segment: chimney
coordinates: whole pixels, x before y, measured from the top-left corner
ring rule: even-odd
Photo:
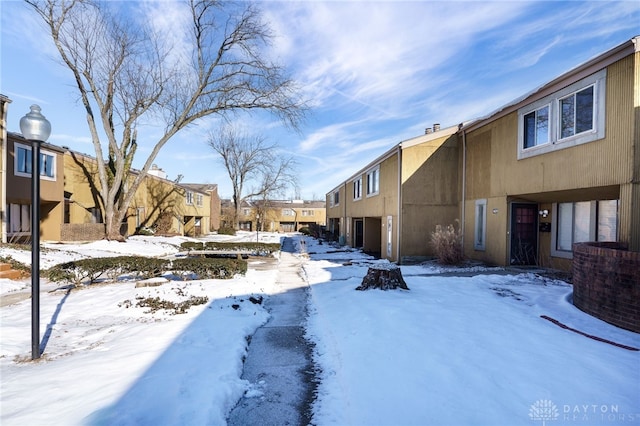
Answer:
[[[440,125],[439,123],[435,123],[433,126],[433,131],[436,132],[440,131]]]
[[[432,133],[432,129],[428,127],[426,128],[425,129],[425,134],[429,134]]]

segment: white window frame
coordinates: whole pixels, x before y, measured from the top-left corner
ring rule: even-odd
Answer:
[[[282,210],[282,215],[285,216],[295,216],[295,211],[292,209],[286,208]]]
[[[565,203],[552,203],[552,216],[551,255],[553,257],[557,257],[571,259],[573,258],[573,250],[561,250],[557,248],[558,242],[558,222],[560,218],[559,213],[559,204],[573,204],[572,208],[575,209],[575,202],[569,202]],[[589,237],[588,241],[598,241],[598,229],[599,202],[603,201],[617,201],[619,209],[619,200],[591,200],[590,202],[589,211]],[[619,211],[616,211],[616,242],[619,237]],[[574,233],[573,227],[575,223],[575,215],[574,210],[572,210],[572,236]],[[572,237],[572,245],[575,242]]]
[[[486,250],[486,230],[487,208],[487,199],[479,199],[475,201],[474,226],[474,249],[477,250],[482,251]]]
[[[186,191],[185,197],[185,201],[186,205],[193,205],[193,199],[194,193],[191,191]]]
[[[353,181],[353,200],[358,200],[362,199],[362,177],[359,178]]]
[[[340,204],[339,200],[340,202],[339,189],[338,191],[334,191],[331,196],[331,206],[337,206]]]
[[[559,150],[602,139],[605,137],[606,95],[606,80],[607,72],[606,68],[585,78],[537,101],[518,109],[518,145],[517,156],[519,160]],[[561,130],[561,109],[560,104],[562,100],[585,89],[590,86],[594,87],[593,129],[562,138],[560,134]],[[529,114],[545,107],[549,106],[548,128],[549,138],[548,142],[536,145],[528,148],[524,148],[524,117]]]
[[[312,210],[302,210],[301,213],[302,216],[306,216],[306,217],[310,216],[314,216],[314,211]]]
[[[195,195],[196,205],[200,207],[204,206],[203,205],[203,196],[202,194],[198,194],[196,193]]]
[[[56,167],[57,157],[55,153],[50,151],[40,149],[40,178],[43,180],[56,181]],[[27,145],[16,142],[14,144],[14,175],[22,177],[26,177],[30,178],[32,175],[31,171],[27,172],[21,170],[22,166],[19,162],[19,158],[18,151],[21,150],[32,152],[32,146]],[[46,170],[45,166],[49,157],[51,160],[51,175],[43,174]],[[32,167],[32,160],[27,160],[26,155],[25,156],[25,160],[28,164],[24,163],[25,169]]]
[[[368,171],[366,175],[366,186],[367,184],[366,191],[367,197],[374,196],[379,194],[380,186],[380,169],[378,165],[376,167]]]

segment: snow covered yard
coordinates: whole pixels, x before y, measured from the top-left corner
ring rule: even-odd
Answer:
[[[313,410],[316,424],[355,425],[528,425],[554,420],[553,424],[640,424],[640,352],[627,350],[571,332],[541,318],[544,314],[584,332],[640,349],[640,335],[617,328],[584,314],[571,304],[571,285],[532,274],[492,274],[493,269],[475,268],[482,274],[472,277],[437,276],[445,270],[422,265],[401,267],[410,291],[355,291],[371,260],[358,261],[358,255],[346,252],[338,254],[340,261],[318,260],[306,263],[305,269],[311,288],[311,310],[307,334],[316,342],[316,363],[321,370],[317,401]],[[310,257],[328,259],[327,255],[318,254]],[[309,252],[318,249],[307,243]],[[550,411],[538,410],[549,405]]]
[[[640,349],[640,336],[602,322],[579,311],[570,303],[571,285],[530,274],[509,275],[500,270],[476,269],[473,277],[441,276],[442,269],[427,265],[403,266],[402,271],[410,291],[355,291],[370,264],[381,262],[353,250],[340,250],[306,237],[300,249],[309,253],[303,270],[310,285],[308,335],[315,343],[315,356],[320,382],[312,419],[316,425],[531,425],[640,424],[640,354],[563,329],[539,316],[548,315],[577,330]],[[230,280],[170,281],[156,287],[135,288],[134,282],[105,285],[68,292],[44,281],[41,302],[41,333],[46,344],[43,359],[30,362],[30,300],[0,308],[0,421],[3,425],[54,424],[221,425],[241,395],[257,386],[240,379],[247,336],[269,319],[263,307],[248,300],[251,295],[273,296],[277,271],[255,263],[245,276]],[[43,253],[43,267],[74,258],[137,253],[158,256],[177,252],[181,238],[135,237],[124,243],[97,242],[86,245],[53,247]],[[192,296],[207,296],[210,303],[193,307],[183,316],[135,307],[136,297],[156,296],[177,301]],[[30,283],[0,282],[1,293],[25,291]],[[260,233],[260,241],[277,242],[282,235]],[[261,384],[257,396],[269,393],[269,383]],[[235,238],[253,240],[256,233],[244,233]],[[1,248],[0,255],[11,254]]]

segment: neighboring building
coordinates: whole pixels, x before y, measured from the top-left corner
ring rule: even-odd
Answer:
[[[536,265],[566,270],[571,269],[574,243],[586,241],[616,241],[640,252],[640,64],[639,41],[638,36],[579,66],[485,118],[443,130],[436,127],[432,132],[397,145],[327,193],[328,230],[341,242],[398,262],[434,254],[428,245],[436,224],[449,225],[460,219],[466,257],[498,265]]]
[[[247,200],[242,202],[238,219],[240,230],[250,231],[257,230],[268,232],[295,232],[304,227],[326,225],[326,210],[324,201],[292,200]],[[231,200],[222,200],[222,219],[223,225],[233,227],[234,206]]]
[[[326,210],[324,201],[292,200],[267,200],[265,201],[257,201],[253,203],[260,215],[260,230],[274,232],[295,232],[305,227],[309,227],[315,225],[322,226],[326,226]]]
[[[210,223],[211,205],[210,194],[203,185],[187,184],[178,184],[182,189],[184,201],[180,212],[183,220],[184,228],[184,235],[195,237],[210,233]]]
[[[41,237],[42,241],[84,241],[104,238],[104,214],[99,193],[99,183],[96,160],[91,156],[43,142],[41,149]],[[178,184],[167,179],[162,170],[155,165],[138,188],[130,205],[120,230],[123,235],[132,235],[150,228],[161,234],[198,236],[209,233],[214,225],[219,227],[220,215],[220,202],[217,193],[217,185]],[[30,221],[31,215],[31,143],[25,140],[20,134],[7,132],[6,120],[9,98],[0,95],[0,135],[2,139],[0,150],[0,171],[2,183],[0,187],[0,212],[2,219],[2,242],[28,242],[31,237]],[[125,192],[139,171],[132,169],[123,187]]]
[[[4,224],[2,240],[8,242],[21,242],[30,241],[31,235],[31,194],[32,180],[31,173],[32,159],[31,155],[32,149],[31,143],[18,134],[7,131],[6,144],[3,139],[2,162],[5,167],[3,171],[3,197],[2,216]],[[64,149],[42,142],[40,150],[41,163],[40,180],[40,235],[43,240],[60,240],[64,205]]]
[[[209,227],[207,233],[215,231],[219,229],[221,225],[221,213],[222,209],[221,200],[218,193],[218,184],[206,184],[186,183],[180,185],[186,188],[190,188],[195,191],[208,195],[210,215],[209,218]]]
[[[456,134],[458,126],[443,129],[437,124],[423,135],[401,142],[357,172],[327,194],[327,231],[342,243],[393,261],[430,257],[433,253],[430,245],[430,234],[438,224],[452,224],[458,216],[457,190],[458,186],[458,142]]]

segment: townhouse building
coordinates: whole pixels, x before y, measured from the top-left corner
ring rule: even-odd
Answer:
[[[461,213],[465,230],[464,251],[468,257],[499,265],[539,265],[551,268],[569,270],[572,265],[574,242],[622,242],[634,251],[640,251],[640,94],[640,67],[639,38],[636,37],[571,70],[487,117],[465,125],[458,132],[462,144],[461,169]]]
[[[639,38],[635,37],[573,69],[484,118],[443,129],[438,126],[424,135],[400,143],[361,169],[327,193],[327,229],[341,242],[398,262],[434,256],[428,241],[436,226],[460,223],[465,257],[497,265],[535,265],[564,270],[572,268],[573,244],[587,241],[620,242],[633,251],[640,251],[640,68]]]
[[[438,224],[453,224],[458,216],[458,170],[459,144],[457,136],[458,126],[442,129],[436,124],[422,135],[399,143],[351,176],[327,194],[327,231],[343,244],[360,248],[369,253],[400,263],[424,259],[434,254],[430,241],[430,234]]]
[[[40,236],[43,241],[86,241],[104,238],[103,209],[99,194],[99,182],[95,157],[44,142],[41,147],[40,205]],[[212,229],[211,213],[219,222],[220,208],[216,185],[179,184],[170,180],[156,166],[145,178],[136,191],[121,226],[121,234],[127,236],[150,229],[165,235],[182,235],[197,236],[209,233]],[[2,218],[2,242],[25,242],[31,239],[30,221],[31,209],[31,143],[23,138],[20,134],[7,131],[6,117],[10,98],[0,95],[1,116],[0,173],[1,180],[0,191],[0,214]],[[139,171],[132,169],[123,186],[125,193]]]
[[[322,227],[326,226],[326,210],[324,201],[312,200],[244,200],[241,206],[238,219],[240,230],[251,231],[257,230],[268,232],[296,232],[302,228],[315,226]],[[222,225],[232,226],[233,222],[234,208],[231,200],[222,200]]]

